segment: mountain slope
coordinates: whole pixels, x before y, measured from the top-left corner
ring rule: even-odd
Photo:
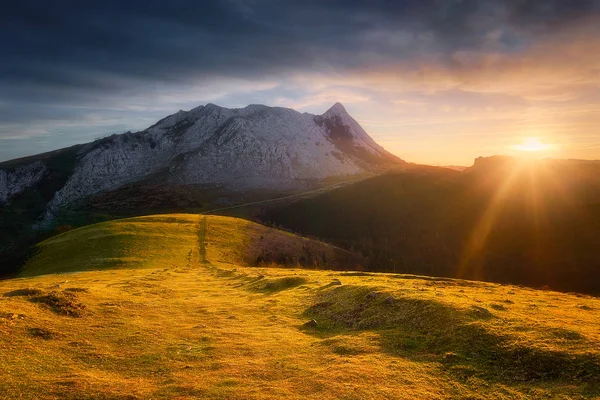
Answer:
[[[227,109],[211,104],[198,107],[187,112],[181,111],[163,119],[144,131],[110,136],[78,148],[75,162],[64,185],[56,190],[47,206],[47,218],[51,217],[59,208],[91,195],[143,180],[151,183],[197,185],[216,185],[232,190],[263,189],[301,189],[329,177],[354,175],[367,171],[374,171],[402,162],[374,142],[339,102],[322,115],[302,114],[291,109],[253,105],[240,109]],[[46,179],[53,172],[48,167],[53,156],[44,155],[0,164],[0,202],[9,203],[14,196]],[[54,157],[63,157],[59,151]]]
[[[478,160],[475,166],[462,172],[432,167],[417,167],[376,177],[317,196],[266,210],[261,220],[363,253],[370,258],[369,270],[424,274],[530,285],[536,287],[548,286],[553,289],[599,294],[600,255],[598,251],[600,226],[600,167],[597,163],[551,160],[531,163],[512,159],[493,158]]]
[[[119,217],[171,212],[195,212],[301,192],[326,185],[332,180],[343,181],[378,172],[404,163],[376,144],[339,103],[322,115],[303,114],[290,109],[253,105],[239,109],[228,109],[209,104],[187,111],[180,111],[159,121],[144,131],[114,135],[86,144],[29,157],[0,163],[0,256],[5,262],[0,267],[0,276],[11,276],[28,254],[31,245],[46,237],[54,227],[78,226]]]
[[[600,395],[600,300],[591,297],[477,282],[407,275],[320,271],[306,269],[245,267],[234,260],[252,259],[258,253],[245,253],[269,238],[267,230],[229,218],[208,218],[206,230],[207,263],[199,263],[198,216],[172,215],[130,219],[72,231],[43,243],[39,259],[29,266],[29,273],[52,272],[57,265],[65,269],[112,268],[107,270],[57,274],[0,281],[0,392],[3,398],[42,399],[365,399],[457,399],[594,398]],[[273,230],[278,242],[302,251],[307,241]],[[76,253],[81,253],[77,265],[65,263]],[[191,261],[186,249],[193,249]]]

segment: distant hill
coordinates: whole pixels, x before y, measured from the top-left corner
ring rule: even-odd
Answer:
[[[465,166],[451,165],[444,165],[440,167],[451,169],[458,171],[463,171],[470,167]]]
[[[156,268],[196,265],[205,261],[217,264],[231,264],[254,267],[275,264],[279,266],[336,269],[345,269],[365,263],[363,258],[350,252],[315,240],[304,238],[244,220],[227,217],[180,214],[164,214],[160,215],[116,220],[90,225],[55,236],[38,244],[35,255],[29,259],[18,276],[29,276],[56,273],[125,268]],[[210,260],[199,253],[200,249],[210,254]],[[186,260],[184,265],[175,260]]]
[[[433,167],[416,167],[373,178],[321,195],[265,211],[262,220],[291,230],[323,239],[364,254],[370,258],[369,269],[375,271],[391,271],[515,283],[540,287],[545,286],[564,291],[576,291],[600,294],[600,254],[597,250],[600,245],[600,163],[566,160],[524,161],[507,157],[479,158],[472,167],[462,172]]]

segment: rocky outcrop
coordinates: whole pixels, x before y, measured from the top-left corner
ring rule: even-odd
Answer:
[[[61,207],[88,196],[142,180],[154,183],[195,184],[217,185],[228,190],[267,189],[300,189],[322,179],[333,176],[347,176],[378,169],[401,161],[378,146],[338,102],[323,115],[314,115],[283,108],[254,105],[239,109],[229,109],[210,104],[187,111],[180,111],[161,120],[144,131],[110,136],[88,144],[78,149],[75,166],[67,181],[54,195],[48,204],[46,220]],[[32,179],[40,176],[30,173]]]
[[[22,192],[26,189],[38,183],[43,178],[46,171],[45,165],[41,162],[37,161],[9,170],[0,170],[0,204],[7,203],[11,197]]]

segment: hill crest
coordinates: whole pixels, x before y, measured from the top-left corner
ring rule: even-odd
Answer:
[[[188,267],[202,263],[202,250],[205,260],[215,265],[235,265],[251,267],[275,265],[293,267],[344,269],[366,264],[363,257],[337,247],[237,218],[216,216],[205,216],[189,214],[165,214],[116,220],[90,225],[58,235],[37,244],[37,253],[26,263],[19,276],[31,276],[58,273],[127,268],[163,268]]]

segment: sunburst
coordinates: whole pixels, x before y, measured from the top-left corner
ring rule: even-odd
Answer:
[[[537,152],[547,150],[550,148],[550,145],[542,142],[539,137],[526,137],[521,144],[514,146],[517,150],[529,152]]]

